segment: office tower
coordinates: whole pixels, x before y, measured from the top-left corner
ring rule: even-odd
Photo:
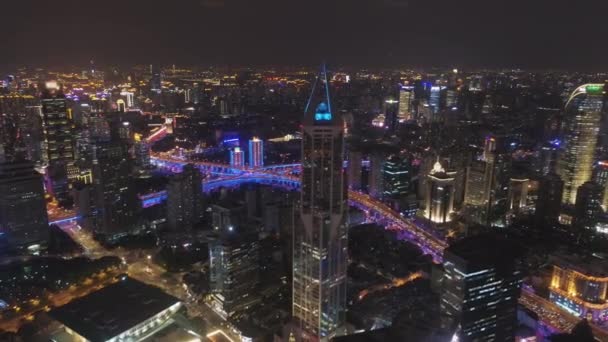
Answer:
[[[68,116],[68,110],[65,96],[54,82],[48,82],[46,89],[43,90],[41,97],[43,120],[44,138],[46,146],[45,152],[48,163],[47,170],[52,187],[51,192],[60,203],[69,201],[69,187],[67,171],[68,164],[74,163],[74,136],[72,130],[72,124],[71,120]]]
[[[141,141],[135,141],[134,147],[135,161],[135,165],[141,170],[146,170],[152,168],[150,156],[150,146],[145,140]]]
[[[347,233],[345,218],[345,211],[347,207],[347,196],[343,168],[343,123],[330,98],[330,84],[324,67],[313,85],[312,92],[305,109],[302,132],[302,155],[301,194],[299,204],[299,221],[294,230],[293,279],[293,316],[299,329],[300,340],[328,340],[339,332],[345,323],[346,305]]]
[[[150,82],[150,86],[151,90],[160,93],[162,89],[162,82],[161,71],[158,65],[151,65],[150,67],[151,77]]]
[[[602,160],[595,163],[592,180],[597,184],[603,189],[602,206],[603,209],[606,210],[608,209],[608,160]]]
[[[134,99],[134,93],[132,92],[126,91],[122,91],[120,94],[120,95],[125,97],[126,99],[126,108],[130,108],[128,109],[134,108],[135,104]]]
[[[602,212],[601,204],[602,204],[603,189],[596,183],[592,181],[586,182],[578,188],[574,211],[574,218],[573,223],[574,227],[581,229],[595,230],[596,225],[599,217]]]
[[[209,241],[209,264],[210,288],[212,295],[212,308],[224,318],[234,318],[246,309],[260,301],[257,286],[259,282],[259,244],[256,233],[243,229],[239,226],[226,231],[219,232],[217,238]]]
[[[487,136],[484,142],[484,149],[479,159],[473,160],[467,169],[464,202],[467,207],[473,210],[472,217],[475,222],[484,225],[490,225],[496,219],[500,217],[502,213],[508,211],[508,190],[510,178],[510,170],[511,166],[509,153],[498,146],[496,137],[491,136]]]
[[[202,177],[200,171],[192,163],[184,166],[181,173],[172,176],[167,187],[167,221],[170,229],[174,231],[187,231],[193,228],[193,226],[200,222],[204,214],[202,188]]]
[[[458,91],[453,89],[450,89],[446,91],[446,107],[451,110],[457,110],[458,108]]]
[[[362,185],[361,181],[362,175],[362,156],[361,152],[357,151],[349,151],[348,155],[349,157],[347,174],[348,172],[348,184],[350,189],[355,190],[361,190]]]
[[[230,164],[231,166],[236,168],[240,168],[244,167],[244,162],[245,158],[244,155],[244,151],[241,150],[240,147],[235,147],[234,149],[230,151]]]
[[[411,111],[412,107],[412,103],[415,99],[414,86],[402,86],[399,93],[399,105],[398,122],[403,122],[411,119],[412,114]]]
[[[118,99],[116,102],[116,107],[118,112],[123,112],[123,114],[126,110],[126,104],[124,100],[122,99]]]
[[[81,182],[76,182],[72,189],[78,224],[85,229],[92,230],[95,228],[95,205],[94,188],[92,184],[85,184]]]
[[[436,85],[431,87],[430,91],[429,104],[433,113],[437,113],[439,111],[443,108],[442,94],[444,93],[445,87],[443,86],[438,86]]]
[[[536,203],[535,218],[537,225],[544,225],[551,226],[557,224],[561,209],[561,203],[563,192],[564,183],[561,178],[555,172],[551,172],[540,179],[538,190],[538,198]]]
[[[571,94],[565,106],[566,116],[564,124],[564,148],[559,159],[559,174],[564,182],[563,203],[568,204],[575,204],[578,188],[584,183],[591,179],[599,132],[600,123],[604,107],[604,84],[587,84],[579,87]]]
[[[383,168],[383,181],[384,187],[383,196],[385,199],[396,200],[404,199],[409,193],[411,180],[411,167],[409,159],[407,157],[398,155],[391,155],[385,162]]]
[[[522,275],[518,268],[518,261],[521,251],[519,247],[508,240],[486,235],[479,235],[456,242],[445,250],[443,265],[445,270],[440,301],[442,323],[443,327],[456,331],[454,341],[468,342],[473,341],[514,341],[517,324],[517,310],[522,280]]]
[[[556,170],[557,161],[559,149],[561,142],[558,140],[553,140],[542,145],[538,150],[538,156],[535,160],[535,172],[540,175],[545,175],[551,172]]]
[[[453,211],[454,195],[455,190],[454,183],[456,172],[446,172],[439,161],[437,161],[427,177],[426,201],[425,212],[425,217],[431,221],[437,223],[443,223],[451,221],[450,215]]]
[[[47,212],[43,184],[43,177],[34,168],[34,163],[27,161],[14,161],[16,162],[0,163],[0,240],[6,241],[10,248],[34,250],[36,245],[46,245],[49,233]]]
[[[508,195],[508,210],[514,213],[520,212],[527,204],[527,200],[528,188],[530,181],[528,178],[520,177],[522,178],[511,178],[509,186]]]
[[[264,142],[258,138],[256,136],[250,140],[248,144],[249,148],[248,152],[249,154],[249,167],[254,168],[258,168],[263,167],[264,163]]]
[[[93,160],[94,201],[97,214],[95,230],[110,240],[127,233],[133,228],[136,222],[136,211],[138,204],[137,197],[134,191],[131,177],[132,165],[126,146],[121,142],[101,142],[94,145]]]
[[[397,125],[398,121],[399,101],[392,99],[394,98],[390,98],[385,101],[384,105],[385,119],[385,123],[384,127],[391,133],[394,133]]]
[[[385,155],[378,152],[374,152],[370,157],[370,164],[368,188],[368,193],[372,196],[376,198],[381,198],[384,192],[383,173],[382,173],[384,165],[385,159]]]

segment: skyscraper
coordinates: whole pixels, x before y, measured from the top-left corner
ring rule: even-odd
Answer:
[[[263,166],[264,162],[264,142],[257,137],[253,137],[249,142],[249,167],[254,168],[259,168]]]
[[[385,118],[385,122],[384,126],[390,133],[394,133],[398,123],[399,101],[395,100],[392,98],[388,98],[384,104]]]
[[[362,185],[361,183],[362,173],[362,156],[361,152],[357,151],[351,151],[347,154],[349,155],[348,166],[348,184],[351,189],[356,190],[360,190]]]
[[[603,190],[602,208],[607,211],[608,207],[608,160],[603,160],[597,162],[594,167],[593,179],[595,183],[597,183]]]
[[[558,175],[553,172],[550,172],[542,178],[539,183],[538,196],[535,212],[535,220],[538,225],[549,225],[549,226],[557,224],[560,213],[561,203],[564,183]]]
[[[581,185],[591,179],[593,167],[596,155],[596,147],[599,134],[600,122],[604,108],[604,84],[585,84],[577,88],[570,96],[565,106],[566,116],[564,125],[565,135],[564,148],[559,159],[559,174],[564,182],[563,203],[572,204],[576,202],[577,190]]]
[[[67,171],[68,165],[74,162],[74,139],[71,120],[68,116],[68,110],[65,96],[61,91],[55,82],[47,82],[46,89],[43,90],[41,98],[43,118],[43,126],[45,143],[46,147],[45,152],[48,163],[47,171],[51,182],[53,195],[61,202],[69,201],[69,187]]]
[[[330,86],[324,66],[313,85],[312,92],[305,109],[302,132],[302,154],[301,193],[299,204],[299,223],[295,226],[294,237],[293,284],[293,316],[298,327],[299,340],[327,340],[338,333],[345,323],[346,311],[347,228],[345,222],[345,211],[347,207],[347,196],[343,168],[343,122],[337,111],[333,108],[330,93]]]
[[[170,229],[174,231],[181,230],[189,230],[202,219],[203,213],[202,177],[200,172],[192,163],[184,166],[182,172],[171,177],[167,189],[167,220]]]
[[[0,239],[8,242],[9,246],[17,249],[46,244],[49,232],[46,204],[44,197],[43,178],[34,168],[34,164],[27,161],[19,161],[0,164]]]
[[[381,198],[384,192],[383,171],[385,160],[385,154],[378,152],[373,152],[370,157],[370,168],[368,178],[369,179],[368,186],[368,193],[372,196],[376,198]]]
[[[399,93],[399,106],[398,121],[403,122],[411,118],[411,112],[412,102],[415,98],[414,87],[412,86],[402,86]]]
[[[134,226],[136,219],[137,199],[133,187],[131,174],[132,168],[132,163],[125,145],[120,142],[105,142],[94,145],[93,173],[95,198],[94,202],[97,213],[96,231],[104,235],[109,239],[128,233]]]
[[[489,235],[479,235],[456,242],[445,250],[443,263],[445,271],[440,303],[443,327],[454,331],[457,338],[451,340],[464,342],[475,341],[513,341],[515,337],[515,330],[517,326],[517,310],[522,280],[522,275],[518,267],[518,258],[520,254],[520,248],[508,240]]]
[[[446,172],[439,161],[435,163],[433,168],[427,177],[426,203],[425,210],[425,217],[431,221],[437,223],[442,223],[449,222],[451,219],[449,215],[453,212],[454,196],[455,188],[454,189],[455,172]]]
[[[411,167],[409,159],[406,157],[398,155],[392,155],[385,161],[383,169],[383,180],[384,186],[383,197],[387,199],[396,200],[405,198],[408,194],[410,189],[411,176]]]
[[[259,279],[259,245],[256,232],[239,232],[235,228],[232,232],[222,232],[218,238],[209,242],[209,271],[212,280],[210,284],[215,311],[225,318],[232,317],[260,301],[257,286]]]
[[[594,230],[600,215],[602,211],[601,207],[603,190],[598,184],[592,181],[586,182],[578,188],[575,206],[574,217],[573,223],[575,227],[581,229]]]
[[[240,168],[244,167],[244,152],[239,148],[241,147],[235,147],[234,149],[230,151],[230,164],[231,166],[236,168]]]

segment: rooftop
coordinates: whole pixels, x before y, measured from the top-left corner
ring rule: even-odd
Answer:
[[[179,302],[179,299],[167,294],[160,289],[127,277],[117,282],[51,311],[50,316],[92,342],[104,341],[114,337]]]

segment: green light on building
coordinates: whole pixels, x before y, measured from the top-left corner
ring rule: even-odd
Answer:
[[[604,88],[603,84],[594,84],[592,85],[587,85],[585,88],[586,93],[593,95],[603,94]]]

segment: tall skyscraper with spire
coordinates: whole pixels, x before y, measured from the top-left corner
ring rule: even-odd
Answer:
[[[292,307],[297,329],[297,336],[292,335],[298,341],[326,341],[339,333],[345,322],[346,307],[347,235],[345,212],[347,208],[347,196],[343,166],[343,122],[337,111],[332,107],[327,73],[324,66],[314,83],[311,95],[306,106],[302,129],[302,152],[301,195],[299,205],[299,218],[296,222],[294,234],[293,279],[293,298]]]
[[[575,204],[578,188],[591,179],[594,161],[596,160],[596,150],[600,128],[600,122],[603,114],[605,93],[603,84],[586,84],[579,87],[572,93],[565,106],[566,118],[564,127],[565,133],[565,145],[559,159],[559,174],[564,182],[564,186],[562,202],[566,204]]]

